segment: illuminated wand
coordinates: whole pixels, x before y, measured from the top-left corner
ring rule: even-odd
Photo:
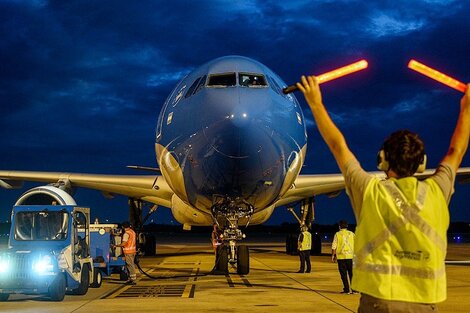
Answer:
[[[413,59],[411,59],[408,65],[409,68],[414,70],[437,81],[450,87],[465,93],[468,87],[463,83],[434,69],[427,66]]]
[[[319,84],[338,78],[358,71],[364,69],[368,67],[368,62],[365,60],[361,60],[359,61],[334,70],[318,75],[317,78]],[[295,84],[284,88],[283,91],[284,94],[287,94],[299,90]]]

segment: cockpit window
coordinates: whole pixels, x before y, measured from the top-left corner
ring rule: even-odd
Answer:
[[[248,87],[263,87],[267,86],[266,80],[264,76],[260,74],[246,73],[239,73],[239,82],[241,86]]]
[[[196,88],[194,92],[194,94],[195,94],[201,90],[203,88],[206,81],[207,76],[205,74],[199,81],[199,83]]]
[[[236,77],[235,73],[224,73],[222,74],[216,74],[210,75],[208,81],[207,86],[214,87],[224,87],[235,86],[236,84]]]
[[[201,78],[202,77],[200,77],[196,79],[187,91],[185,95],[185,98],[187,98],[191,96],[191,95],[195,93],[194,92],[196,89]]]
[[[193,83],[188,90],[185,95],[185,98],[187,98],[195,94],[201,90],[205,83],[206,79],[207,76],[205,74],[204,76],[197,78]]]

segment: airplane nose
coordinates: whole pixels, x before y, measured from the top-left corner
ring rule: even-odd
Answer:
[[[235,127],[239,128],[243,128],[248,126],[250,122],[250,117],[248,112],[239,109],[232,113],[228,115],[227,115],[226,119],[232,123]]]
[[[228,114],[220,121],[204,128],[204,133],[206,140],[210,143],[210,147],[216,152],[226,157],[238,159],[252,157],[258,153],[266,139],[266,133],[262,129],[261,123],[258,123],[246,112],[241,111]]]
[[[230,158],[247,158],[254,157],[259,154],[260,149],[271,141],[269,128],[271,129],[270,119],[266,117],[266,112],[270,112],[273,105],[270,101],[258,94],[250,95],[244,94],[249,91],[240,90],[237,97],[231,97],[217,98],[217,106],[208,107],[204,112],[205,126],[204,133],[207,141],[216,152]],[[210,102],[214,102],[214,99],[210,99]]]
[[[204,179],[203,185],[205,190],[213,190],[217,188],[221,194],[232,195],[236,194],[247,199],[251,197],[257,198],[261,192],[265,192],[266,187],[261,188],[265,181],[279,180],[285,171],[283,162],[278,159],[273,160],[280,153],[273,153],[272,149],[275,145],[261,124],[250,118],[249,114],[241,112],[226,116],[224,119],[207,127],[204,131],[205,138],[208,143],[202,156],[200,167],[203,173]],[[271,197],[267,197],[267,201],[271,201]],[[276,164],[275,168],[271,164]]]
[[[292,112],[288,108],[265,96],[255,96],[245,97],[240,93],[237,98],[232,94],[225,94],[224,90],[213,90],[206,101],[201,101],[198,110],[198,116],[190,116],[188,123],[196,122],[200,126],[198,131],[189,136],[186,150],[178,151],[177,155],[189,156],[185,158],[180,158],[179,162],[185,173],[185,184],[189,200],[192,203],[204,201],[208,203],[214,202],[213,194],[240,197],[256,206],[265,206],[272,202],[283,185],[289,165],[293,161],[291,155],[296,155],[300,149],[298,133],[303,134],[301,125],[284,122],[292,120]]]

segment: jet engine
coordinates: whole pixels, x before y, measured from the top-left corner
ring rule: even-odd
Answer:
[[[16,202],[15,205],[76,205],[75,201],[70,194],[63,190],[53,186],[40,186],[31,189],[22,194]]]

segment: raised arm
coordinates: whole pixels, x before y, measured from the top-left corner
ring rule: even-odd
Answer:
[[[447,153],[442,161],[452,166],[454,170],[458,169],[466,152],[468,145],[470,134],[470,84],[468,84],[466,93],[462,98],[460,104],[461,105],[459,117],[453,134],[451,140],[449,148]]]
[[[339,167],[343,173],[347,162],[356,158],[350,150],[343,135],[331,119],[323,104],[320,88],[316,77],[312,76],[307,76],[309,77],[302,76],[301,83],[297,83],[297,86],[304,95],[307,102],[313,114],[317,126],[321,135],[325,141],[333,155]]]

